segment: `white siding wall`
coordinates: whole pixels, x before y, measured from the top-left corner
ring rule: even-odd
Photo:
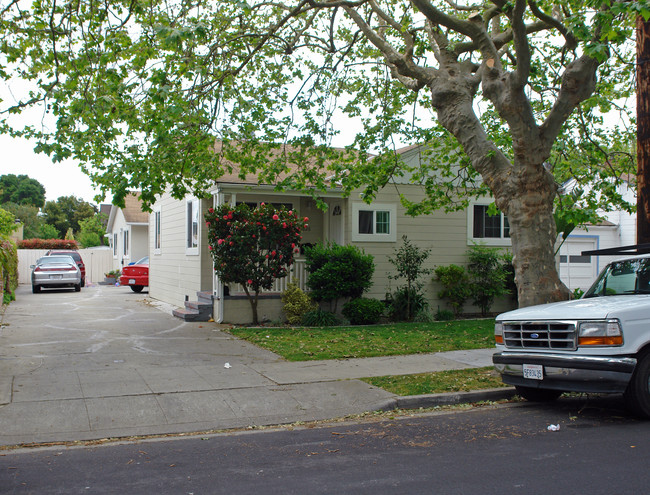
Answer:
[[[113,254],[113,264],[112,269],[117,269],[121,270],[123,266],[123,262],[125,258],[123,237],[124,235],[124,231],[127,227],[126,221],[122,210],[118,208],[116,211],[115,217],[110,234],[111,251]],[[114,239],[117,239],[117,244],[115,248],[113,246]],[[113,236],[117,233],[117,237]]]
[[[187,255],[185,247],[186,211],[185,201],[174,200],[169,194],[166,194],[156,202],[156,207],[160,207],[161,217],[161,246],[160,253],[154,253],[153,244],[154,234],[153,215],[151,215],[149,228],[150,262],[149,278],[150,282],[149,293],[151,297],[179,307],[183,307],[186,295],[191,300],[195,300],[197,291],[201,290],[201,256],[195,255]],[[200,245],[205,235],[205,223],[200,221]],[[200,211],[200,217],[202,220],[204,211]]]
[[[144,257],[149,255],[149,239],[148,232],[149,226],[147,225],[131,224],[130,228],[131,242],[130,262],[134,262]]]

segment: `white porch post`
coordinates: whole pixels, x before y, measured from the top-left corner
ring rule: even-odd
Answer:
[[[222,323],[224,316],[224,288],[217,273],[215,272],[213,266],[213,293],[215,301],[213,301],[213,318],[216,323]],[[223,193],[218,189],[213,192],[213,207],[216,208],[222,205],[224,201],[224,197]]]

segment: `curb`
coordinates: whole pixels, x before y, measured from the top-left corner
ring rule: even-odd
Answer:
[[[396,408],[403,409],[410,409],[429,408],[438,406],[487,401],[508,400],[516,395],[516,390],[509,387],[507,388],[497,388],[465,392],[456,392],[437,394],[429,394],[410,396],[395,397]]]

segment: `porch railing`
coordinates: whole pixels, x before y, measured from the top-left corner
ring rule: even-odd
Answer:
[[[276,293],[281,293],[285,291],[289,283],[294,282],[298,283],[298,287],[304,291],[308,290],[306,285],[308,274],[306,267],[306,260],[303,258],[295,258],[293,263],[289,270],[289,274],[285,278],[275,279],[273,284],[270,290],[263,290],[260,292],[269,294]],[[229,284],[230,295],[240,295],[245,294],[243,287],[239,284]]]

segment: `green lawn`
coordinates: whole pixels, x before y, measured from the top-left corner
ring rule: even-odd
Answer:
[[[477,320],[460,320],[425,323],[400,323],[370,326],[326,327],[320,328],[298,327],[294,328],[280,327],[268,327],[258,328],[236,327],[228,330],[234,335],[278,354],[290,361],[298,361],[354,358],[439,352],[483,348],[491,348],[494,344],[494,319],[479,319]]]
[[[491,367],[456,370],[450,370],[432,373],[364,378],[363,381],[384,389],[390,392],[401,396],[427,394],[466,391],[503,387],[509,386],[502,382],[499,374]]]

